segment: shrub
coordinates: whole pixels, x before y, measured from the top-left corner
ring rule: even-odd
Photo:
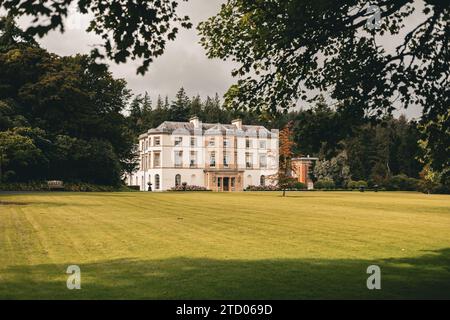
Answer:
[[[357,189],[358,187],[358,181],[350,180],[347,184],[347,188],[351,189],[354,190],[352,189]]]
[[[319,179],[315,184],[315,188],[320,189],[333,189],[335,188],[335,184],[333,180],[329,178]]]
[[[420,179],[417,185],[417,190],[424,193],[433,194],[450,194],[450,188],[445,186],[442,184],[438,182],[434,182],[429,180],[424,179]]]
[[[3,191],[50,191],[46,182],[38,181],[32,181],[34,182],[22,183],[4,183],[0,184],[0,190]]]
[[[413,191],[418,190],[419,180],[414,178],[411,178],[403,174],[401,174],[392,177],[388,179],[385,185],[386,189],[395,191],[399,190],[406,191]]]
[[[128,191],[135,191],[125,186],[114,186],[98,185],[86,183],[69,183],[64,183],[64,187],[63,191],[78,192],[105,192]],[[20,183],[6,183],[0,184],[0,190],[3,191],[50,191],[50,190],[46,181],[34,181],[36,182]]]
[[[182,185],[176,186],[169,189],[169,191],[212,191],[206,188],[207,187],[192,185],[188,185],[184,183]]]
[[[244,190],[247,191],[278,191],[281,189],[277,186],[267,185],[263,186],[259,185],[250,185]]]
[[[362,188],[366,189],[368,187],[368,183],[366,181],[362,180],[357,181],[351,180],[347,183],[347,188],[354,190],[354,189],[358,189]]]
[[[294,185],[294,189],[297,190],[302,190],[306,189],[306,185],[304,183],[300,182],[296,182]]]
[[[98,185],[94,184],[86,183],[79,182],[81,183],[64,183],[64,190],[66,191],[77,192],[111,192],[124,191],[122,192],[136,191],[136,190],[123,185],[118,186]]]
[[[359,180],[358,182],[357,180],[357,188],[366,188],[368,187],[368,183],[367,182],[363,180]]]

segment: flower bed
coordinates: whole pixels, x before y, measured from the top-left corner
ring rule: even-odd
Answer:
[[[180,186],[176,186],[169,189],[169,191],[212,191],[202,186],[190,185],[178,185]]]
[[[254,185],[250,185],[244,190],[247,191],[278,191],[281,189],[277,186],[267,185],[268,186]]]

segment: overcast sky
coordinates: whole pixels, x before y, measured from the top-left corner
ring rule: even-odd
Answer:
[[[234,81],[230,74],[233,67],[233,63],[220,60],[207,60],[204,49],[200,46],[196,28],[198,23],[217,13],[225,0],[191,0],[180,4],[180,15],[188,14],[194,26],[191,30],[181,29],[175,41],[168,41],[164,54],[153,62],[145,76],[137,75],[136,70],[140,63],[133,61],[118,65],[110,63],[111,69],[115,77],[127,79],[128,86],[135,94],[147,91],[151,96],[154,103],[158,94],[173,98],[178,89],[183,86],[190,97],[199,94],[203,97],[212,96],[217,92],[221,97]],[[92,45],[100,43],[97,37],[84,31],[89,19],[74,13],[66,23],[66,31],[63,35],[57,31],[53,31],[43,38],[38,40],[43,47],[52,52],[62,55],[72,55],[78,53],[87,53],[92,49]],[[408,118],[420,116],[420,108],[411,108],[398,112],[407,114]],[[419,14],[409,18],[412,26],[424,17]],[[396,46],[398,42],[391,39],[384,43],[387,48]],[[25,27],[27,23],[24,19],[20,24]],[[422,7],[419,3],[417,12],[421,11]]]
[[[190,0],[189,3],[180,3],[180,13],[189,15],[195,27],[189,30],[181,29],[175,41],[168,41],[165,53],[153,62],[145,76],[137,75],[136,71],[140,64],[138,61],[130,61],[125,64],[118,65],[110,63],[111,69],[116,77],[125,78],[134,93],[143,93],[147,90],[155,102],[157,94],[168,95],[172,98],[182,85],[190,96],[198,94],[204,97],[218,93],[221,97],[233,82],[231,75],[232,64],[217,59],[211,60],[206,57],[205,50],[201,47],[195,26],[200,22],[217,13],[223,0]],[[92,45],[100,42],[96,36],[83,31],[84,27],[76,27],[79,25],[83,26],[88,19],[75,15],[75,18],[69,19],[67,31],[63,35],[56,31],[52,32],[45,37],[39,40],[40,44],[51,52],[61,55],[70,55],[78,53],[89,53]]]

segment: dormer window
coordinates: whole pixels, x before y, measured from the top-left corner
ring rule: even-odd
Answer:
[[[181,146],[182,144],[182,142],[183,138],[181,137],[175,137],[174,144],[176,146]]]

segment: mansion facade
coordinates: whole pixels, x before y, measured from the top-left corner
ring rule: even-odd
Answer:
[[[250,185],[269,185],[277,183],[273,178],[278,171],[278,155],[279,131],[274,129],[270,131],[263,126],[243,125],[240,119],[235,120],[230,124],[220,124],[202,123],[198,117],[192,117],[189,122],[173,122],[165,121],[160,125],[139,136],[139,167],[137,171],[125,178],[128,185],[139,186],[140,191],[147,191],[151,185],[151,191],[164,191],[184,184],[199,186],[215,191],[241,191]]]

